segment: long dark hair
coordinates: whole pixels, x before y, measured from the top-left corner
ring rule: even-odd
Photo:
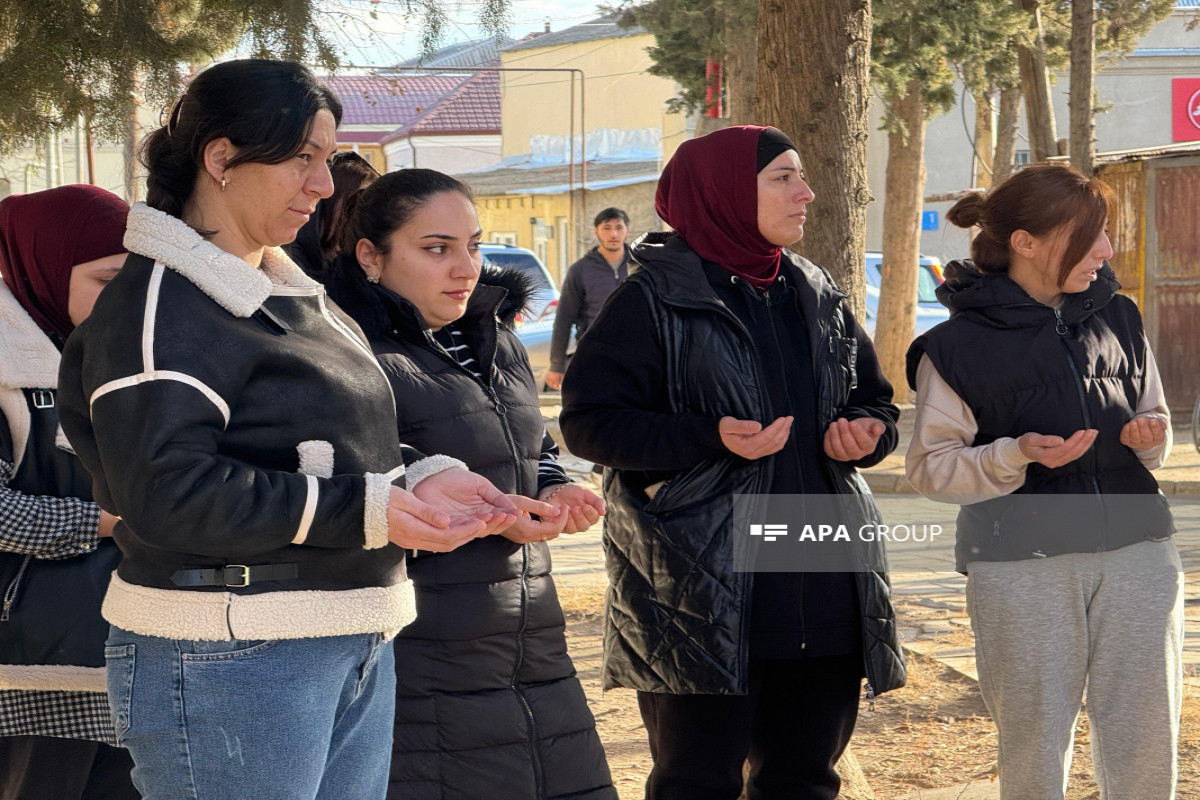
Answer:
[[[347,202],[338,242],[339,254],[328,264],[325,283],[331,297],[358,322],[368,336],[375,336],[391,327],[387,310],[387,298],[392,293],[384,287],[369,282],[357,258],[356,249],[359,241],[366,238],[381,254],[389,253],[391,235],[410,221],[417,211],[435,196],[448,192],[458,193],[473,202],[474,196],[467,184],[447,174],[427,169],[403,169],[382,175],[367,187],[352,195]]]
[[[372,182],[380,177],[380,173],[363,157],[352,151],[348,151],[335,154],[330,167],[334,185],[334,194],[320,202],[318,208],[319,222],[321,234],[320,243],[324,258],[327,260],[337,255],[340,247],[340,232],[345,223],[348,200],[366,183]]]
[[[343,110],[337,97],[304,66],[292,62],[248,59],[215,64],[197,75],[171,109],[166,124],[146,137],[141,146],[140,161],[147,170],[147,205],[179,218],[203,168],[204,150],[211,141],[226,136],[239,150],[226,166],[250,163],[279,164],[293,157],[303,149],[318,111],[327,110],[339,125]]]
[[[960,228],[979,226],[979,233],[971,243],[972,260],[982,272],[1007,273],[1011,261],[1010,238],[1013,232],[1023,229],[1039,239],[1064,225],[1070,236],[1058,270],[1058,287],[1062,285],[1072,268],[1082,260],[1103,230],[1115,204],[1115,197],[1110,187],[1096,178],[1089,179],[1071,166],[1060,164],[1041,164],[1028,167],[1012,175],[986,193],[974,192],[960,199],[947,211],[947,219]]]

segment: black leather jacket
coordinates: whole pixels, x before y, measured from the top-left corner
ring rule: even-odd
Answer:
[[[113,535],[124,556],[105,601],[104,616],[114,624],[144,635],[194,639],[275,639],[390,631],[404,626],[415,614],[401,549],[387,543],[387,494],[394,480],[403,480],[405,455],[393,425],[395,408],[387,382],[356,325],[326,299],[323,287],[307,278],[279,250],[267,250],[261,271],[216,248],[179,220],[139,204],[130,213],[125,242],[131,253],[122,272],[102,293],[91,316],[71,335],[63,354],[59,382],[62,426],[93,480],[94,496],[102,508],[121,517]],[[208,568],[223,573],[222,585],[190,585],[179,578]],[[291,576],[254,577],[262,565],[295,570]]]
[[[574,370],[611,374],[610,382],[621,383],[620,358],[608,358],[601,348],[614,354],[646,347],[646,342],[622,341],[621,332],[607,329],[603,312],[592,328],[593,343],[578,350],[564,387],[563,433],[572,452],[608,466],[605,545],[612,588],[607,609],[604,685],[680,694],[738,694],[747,692],[747,629],[753,575],[735,571],[724,547],[713,546],[713,539],[730,535],[734,494],[760,494],[771,489],[772,458],[745,461],[722,448],[715,422],[726,414],[742,419],[770,420],[765,382],[778,376],[762,375],[750,335],[712,290],[700,258],[677,236],[651,234],[634,252],[641,267],[617,292],[645,292],[664,363],[649,367],[668,395],[664,407],[646,408],[617,388],[606,397],[581,396],[570,382]],[[843,303],[845,296],[820,268],[786,251],[781,275],[798,287],[801,312],[809,330],[820,431],[837,417],[872,416],[889,427],[878,452],[858,465],[869,467],[895,446],[895,410],[887,386],[858,387],[857,364],[863,353],[855,322]],[[868,695],[903,686],[905,673],[885,571],[867,566],[884,562],[883,554],[872,545],[854,554]],[[666,480],[651,500],[644,491],[648,472],[668,465],[624,461],[622,447],[642,440],[691,453],[691,467],[665,472]],[[860,497],[864,514],[875,515],[867,486],[852,465],[820,457],[837,493]]]

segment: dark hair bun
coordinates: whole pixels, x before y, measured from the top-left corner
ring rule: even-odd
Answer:
[[[962,228],[969,228],[978,224],[983,215],[985,200],[983,193],[974,191],[960,198],[946,213],[946,219],[956,226]]]

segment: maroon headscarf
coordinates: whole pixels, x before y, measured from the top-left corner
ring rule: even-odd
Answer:
[[[683,143],[665,167],[658,183],[655,205],[657,214],[683,237],[693,251],[705,259],[716,263],[761,288],[770,284],[778,272],[782,248],[767,241],[759,232],[757,218],[757,178],[760,134],[767,130],[779,132],[759,126],[733,126]]]
[[[43,331],[65,337],[74,329],[68,314],[68,298],[71,269],[76,265],[124,252],[123,240],[129,208],[128,204],[113,193],[92,185],[69,185],[33,193],[10,196],[0,201],[0,269],[3,279],[18,301]]]

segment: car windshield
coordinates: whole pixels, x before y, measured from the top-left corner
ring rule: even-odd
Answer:
[[[925,264],[921,264],[918,270],[918,302],[925,303],[939,303],[935,292],[939,283],[932,268]]]
[[[549,283],[545,273],[531,254],[518,252],[488,251],[484,254],[487,261],[493,266],[499,269],[510,268],[520,269],[524,273],[534,280],[538,290],[550,290],[554,287]]]

